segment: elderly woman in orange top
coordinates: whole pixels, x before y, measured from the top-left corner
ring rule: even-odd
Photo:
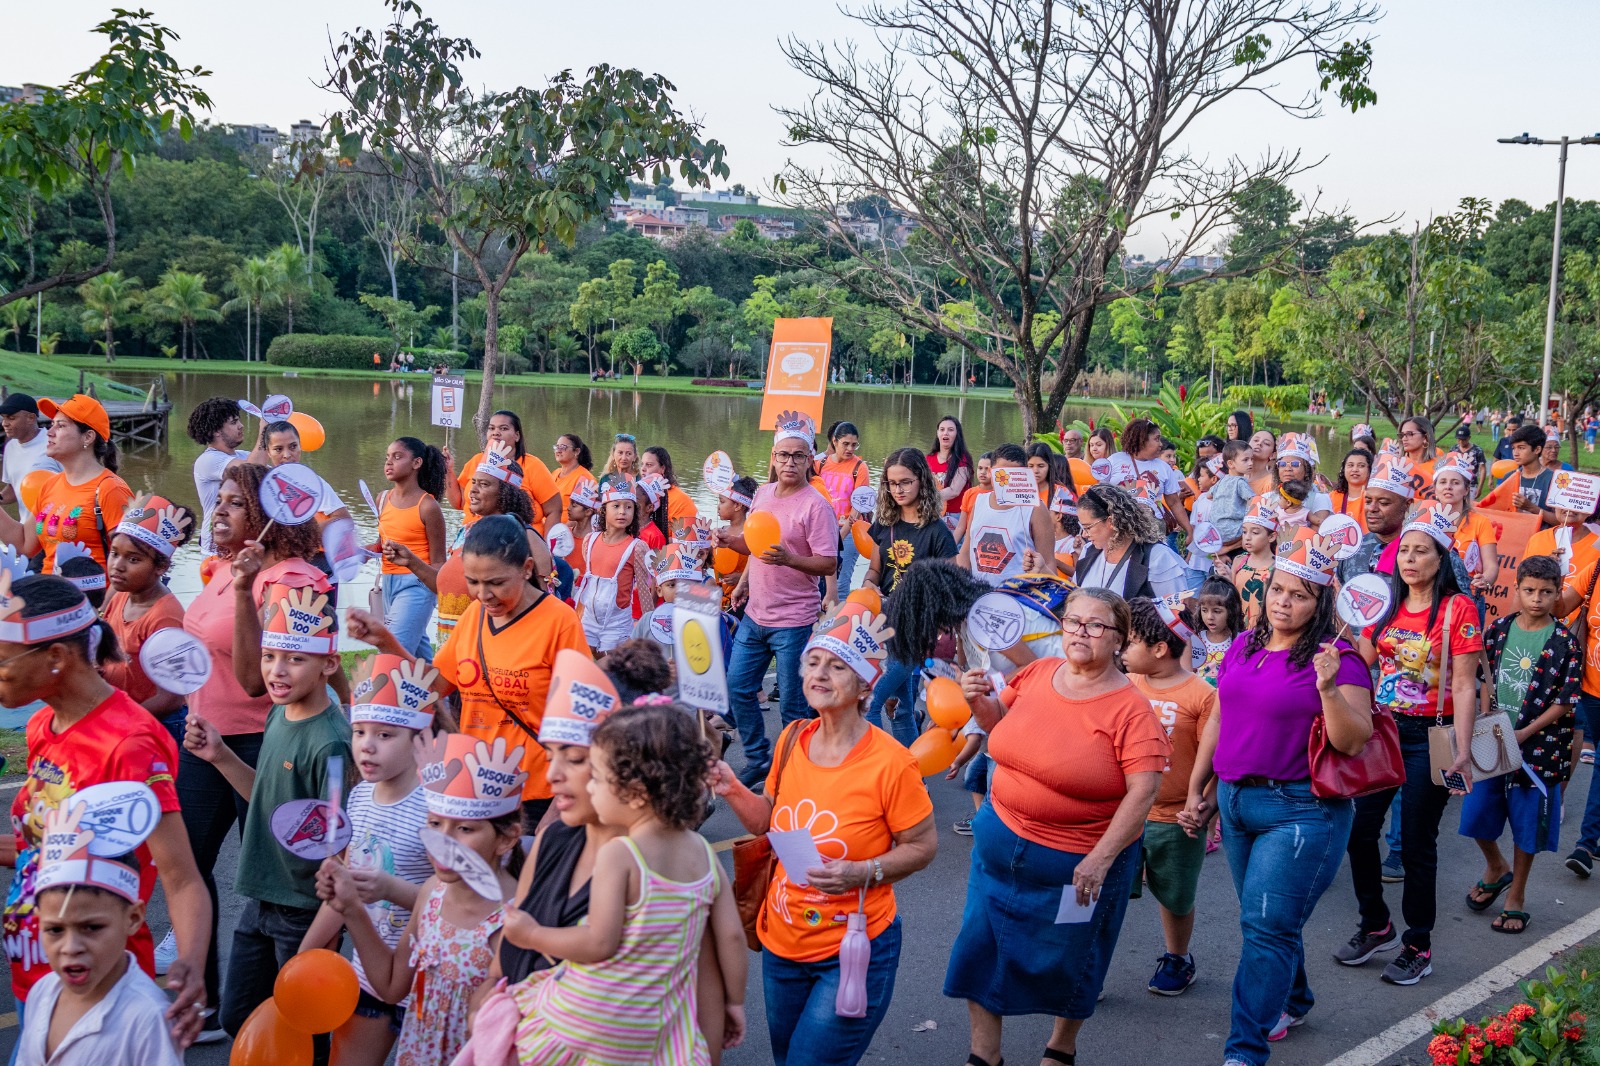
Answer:
[[[1041,1057],[1052,1062],[1074,1063],[1081,1026],[1093,1013],[1120,931],[1133,878],[1139,868],[1141,836],[1171,750],[1166,732],[1149,704],[1118,667],[1131,624],[1126,602],[1108,590],[1079,588],[1068,597],[1063,609],[1063,657],[1039,659],[1020,669],[998,695],[984,671],[968,671],[961,683],[979,725],[987,729],[994,767],[988,802],[972,820],[974,843],[964,914],[945,977],[944,995],[967,1000],[971,1026],[971,1066],[997,1066],[1002,1060],[1002,1017],[1044,1013],[1057,1019]]]
[[[46,455],[60,463],[61,473],[52,474],[40,487],[33,521],[26,526],[0,511],[0,543],[12,545],[23,555],[45,554],[41,572],[52,572],[57,546],[81,542],[98,565],[104,570],[111,536],[134,493],[118,473],[118,451],[111,438],[109,416],[100,402],[81,394],[59,403],[48,399],[38,400],[39,411],[48,418]]]
[[[852,605],[831,631],[813,636],[804,649],[799,681],[807,704],[819,717],[791,722],[780,737],[778,758],[767,774],[763,795],[746,788],[726,763],[719,763],[715,787],[749,833],[809,829],[823,861],[820,866],[796,871],[778,863],[756,930],[762,945],[763,994],[775,1066],[851,1066],[864,1056],[892,998],[901,949],[901,927],[892,884],[928,866],[938,849],[932,806],[912,755],[891,736],[867,722],[862,714],[882,669],[891,635],[883,618]],[[849,915],[863,911],[870,950],[862,1017],[843,1017],[834,1010],[842,979],[840,955]]]

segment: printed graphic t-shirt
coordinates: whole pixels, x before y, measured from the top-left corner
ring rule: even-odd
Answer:
[[[5,901],[3,919],[5,945],[11,962],[13,994],[22,1001],[34,983],[50,972],[39,937],[34,888],[45,815],[84,788],[105,782],[138,781],[152,788],[163,814],[180,809],[174,782],[178,755],[173,738],[153,717],[119,689],[86,716],[58,734],[53,727],[54,710],[45,705],[27,722],[28,776],[14,797],[11,810],[17,854],[16,869]],[[145,973],[154,974],[153,942],[147,925],[142,925],[127,942]],[[157,870],[147,843],[138,848],[141,899],[148,903],[157,878]]]
[[[889,527],[873,522],[868,534],[878,547],[883,568],[879,575],[879,587],[885,595],[892,593],[906,570],[913,562],[924,559],[947,559],[956,555],[956,546],[952,534],[942,521],[936,520],[921,528],[904,521],[898,521]]]
[[[481,602],[475,600],[466,607],[452,633],[432,661],[444,679],[457,687],[462,700],[461,731],[490,743],[503,736],[508,750],[524,748],[521,769],[529,775],[523,790],[523,800],[552,797],[546,777],[547,757],[535,738],[543,716],[554,660],[560,649],[569,648],[591,655],[584,633],[573,609],[552,595],[545,595],[522,615],[500,627],[490,625]],[[520,727],[507,709],[534,731],[531,735]]]
[[[1189,674],[1178,684],[1165,688],[1156,687],[1145,675],[1129,674],[1129,679],[1148,700],[1171,743],[1171,751],[1156,800],[1147,819],[1151,822],[1176,823],[1178,813],[1186,806],[1190,779],[1201,735],[1209,718],[1217,709],[1217,693],[1213,686],[1197,675]]]
[[[780,776],[776,757],[766,782],[766,793],[773,797],[772,830],[809,829],[825,861],[856,861],[882,855],[892,847],[894,834],[908,831],[934,812],[911,753],[884,731],[872,726],[838,766],[822,767],[811,762],[808,749],[819,723],[811,720],[788,727],[802,731]],[[797,962],[814,962],[837,956],[850,914],[858,909],[858,893],[854,888],[841,895],[828,895],[815,888],[795,885],[787,868],[778,863],[757,929],[762,944],[779,956]],[[892,923],[897,912],[893,887],[884,883],[867,888],[865,899],[868,937],[876,937]]]
[[[1431,629],[1427,628],[1428,611],[1412,612],[1402,607],[1380,634],[1375,626],[1368,628],[1366,635],[1377,647],[1378,682],[1374,700],[1401,714],[1432,715],[1438,698],[1443,629],[1448,606],[1452,628],[1450,649],[1453,673],[1458,656],[1482,651],[1483,641],[1475,604],[1464,595],[1457,595],[1447,604],[1441,604]],[[1444,693],[1443,714],[1447,719],[1453,715],[1453,696],[1448,689]]]

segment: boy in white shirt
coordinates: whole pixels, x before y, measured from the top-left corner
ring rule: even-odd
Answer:
[[[79,803],[70,812],[65,805],[47,814],[35,895],[41,941],[52,972],[37,982],[29,993],[16,1061],[34,1066],[181,1066],[166,1017],[170,1002],[162,990],[142,971],[127,948],[128,939],[144,921],[145,905],[138,899],[138,859],[132,852],[113,858],[96,855],[90,847],[95,833],[77,828],[85,807]],[[130,791],[142,787],[128,782]]]

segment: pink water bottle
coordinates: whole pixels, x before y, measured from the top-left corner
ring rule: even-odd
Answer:
[[[866,982],[871,953],[871,947],[866,928],[866,916],[864,912],[864,887],[860,892],[861,906],[857,912],[848,915],[846,932],[841,943],[839,956],[840,980],[835,1006],[836,1017],[865,1018],[867,1011],[867,995]]]

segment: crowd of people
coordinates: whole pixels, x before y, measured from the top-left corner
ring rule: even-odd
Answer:
[[[316,463],[296,421],[214,396],[188,412],[194,482],[137,497],[122,478],[105,408],[88,395],[56,400],[6,397],[0,549],[0,703],[29,706],[26,771],[0,861],[15,867],[3,919],[21,1031],[16,1061],[173,1063],[190,1043],[236,1037],[257,1023],[281,970],[309,949],[346,948],[360,989],[352,1015],[313,1042],[314,1061],[345,1066],[472,1062],[710,1064],[747,1039],[748,950],[758,951],[767,1043],[778,1066],[860,1062],[894,997],[903,937],[894,886],[929,866],[941,845],[928,778],[960,779],[975,802],[949,831],[972,840],[965,904],[942,987],[970,1013],[970,1066],[1000,1066],[1006,1017],[1054,1018],[1043,1060],[1071,1064],[1100,997],[1131,897],[1154,896],[1164,941],[1148,990],[1181,996],[1200,974],[1191,946],[1204,856],[1221,845],[1238,895],[1241,938],[1223,1066],[1260,1066],[1315,1006],[1302,929],[1347,857],[1361,919],[1333,961],[1358,967],[1383,954],[1382,981],[1411,986],[1431,973],[1441,884],[1437,840],[1447,825],[1479,844],[1485,867],[1465,896],[1504,935],[1528,930],[1527,886],[1537,854],[1558,851],[1565,788],[1600,724],[1600,505],[1570,506],[1583,491],[1536,424],[1507,424],[1487,457],[1464,422],[1448,452],[1419,415],[1381,442],[1366,424],[1327,470],[1310,434],[1267,430],[1240,409],[1216,436],[1169,441],[1151,420],[1062,429],[1054,442],[1001,442],[975,456],[956,417],[940,419],[927,446],[868,447],[856,425],[779,414],[764,468],[742,474],[718,451],[701,467],[717,513],[701,515],[667,449],[618,431],[600,452],[564,426],[542,462],[515,411],[496,411],[468,460],[409,435],[388,444],[375,498],[377,589],[356,604],[324,534],[351,515],[337,489],[315,475],[297,525],[270,506],[284,466]],[[223,973],[216,862],[236,825],[241,858],[226,905],[239,908]],[[1587,879],[1600,849],[1600,789],[1591,785],[1566,870]],[[747,830],[731,877],[698,830],[718,803]],[[176,550],[199,536],[203,589],[186,606],[166,587]],[[101,814],[98,785],[124,789],[149,813],[138,834]],[[1540,529],[1515,555],[1497,551],[1503,512],[1535,516]],[[680,664],[724,663],[709,702],[678,687]],[[142,919],[158,883],[172,921],[159,945]],[[721,619],[709,636],[678,624],[705,605]],[[346,676],[339,634],[370,650]],[[186,650],[191,685],[175,682],[174,647]]]

